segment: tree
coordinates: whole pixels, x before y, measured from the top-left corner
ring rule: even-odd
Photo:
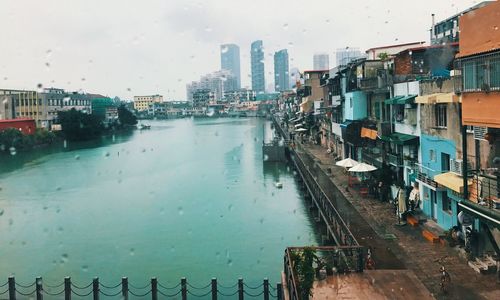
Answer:
[[[121,125],[136,125],[137,123],[137,119],[135,115],[126,108],[124,104],[123,104],[118,107],[118,115],[119,121]]]
[[[62,128],[62,132],[66,139],[74,141],[83,140],[88,140],[97,137],[102,133],[104,128],[102,123],[96,115],[86,114],[76,110],[74,108],[68,111],[58,111],[58,119],[60,123]]]

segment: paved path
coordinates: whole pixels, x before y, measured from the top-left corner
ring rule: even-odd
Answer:
[[[318,182],[325,188],[327,193],[332,192],[328,186],[333,184],[338,187],[338,191],[342,192],[350,204],[342,203],[337,203],[339,211],[351,225],[351,230],[361,244],[374,246],[374,258],[378,268],[390,269],[392,265],[387,261],[395,257],[395,266],[402,262],[403,266],[413,271],[416,275],[435,297],[439,299],[500,299],[500,284],[497,283],[494,275],[482,275],[475,272],[468,266],[466,261],[460,257],[455,249],[439,244],[433,244],[424,239],[421,234],[421,229],[408,226],[394,226],[397,220],[389,203],[382,203],[374,199],[362,198],[353,190],[346,191],[347,183],[347,177],[342,168],[335,166],[331,156],[327,155],[325,148],[313,145],[308,145],[299,151],[311,170],[315,170],[318,177]],[[452,279],[450,290],[446,296],[439,291],[439,264],[436,259],[442,259]],[[371,237],[370,230],[363,225],[363,228],[352,228],[363,222],[353,222],[358,216],[362,217],[371,229]],[[395,236],[396,240],[386,240],[386,234],[391,234]],[[324,171],[328,168],[332,170],[331,177]]]

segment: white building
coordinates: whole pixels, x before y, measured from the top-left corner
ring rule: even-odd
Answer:
[[[315,53],[313,57],[313,70],[328,70],[329,68],[329,55],[326,53]]]

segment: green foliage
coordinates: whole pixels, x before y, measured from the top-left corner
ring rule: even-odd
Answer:
[[[58,111],[58,118],[62,128],[62,132],[66,139],[73,141],[88,140],[97,137],[101,135],[104,129],[102,123],[98,117],[94,115],[88,114],[83,113],[74,109],[67,111]]]
[[[381,60],[385,60],[388,59],[389,55],[388,54],[384,52],[385,53],[379,53],[377,57]]]
[[[53,143],[56,139],[55,134],[51,132],[44,129],[37,129],[33,135],[26,135],[17,129],[13,128],[10,128],[0,131],[0,151],[9,151],[10,148],[13,147],[17,150],[27,150],[40,145],[47,145]]]
[[[318,258],[316,254],[316,250],[310,247],[306,247],[300,252],[292,253],[291,257],[294,262],[294,268],[297,275],[299,293],[300,293],[302,299],[309,299],[309,296],[313,294],[311,292],[315,277],[315,270],[313,266],[313,263],[318,261]]]
[[[118,115],[119,121],[121,125],[135,125],[138,123],[137,120],[136,116],[125,107],[123,104],[118,107]]]

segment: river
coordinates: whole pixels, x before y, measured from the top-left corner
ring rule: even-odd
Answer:
[[[122,276],[127,276],[135,286],[145,285],[154,275],[163,285],[175,285],[184,276],[192,285],[204,286],[215,276],[222,284],[233,285],[240,276],[250,285],[257,285],[267,276],[273,285],[280,280],[280,273],[283,268],[283,255],[285,247],[317,244],[313,226],[291,166],[284,163],[263,162],[261,146],[265,135],[269,137],[269,122],[261,119],[185,119],[150,122],[152,129],[107,137],[92,143],[68,144],[66,148],[0,157],[0,285],[13,273],[19,283],[31,283],[36,276],[43,276],[44,282],[59,283],[66,276],[71,276],[73,281],[86,285],[95,276],[108,285],[119,283]],[[283,189],[275,188],[276,181],[283,182]]]

